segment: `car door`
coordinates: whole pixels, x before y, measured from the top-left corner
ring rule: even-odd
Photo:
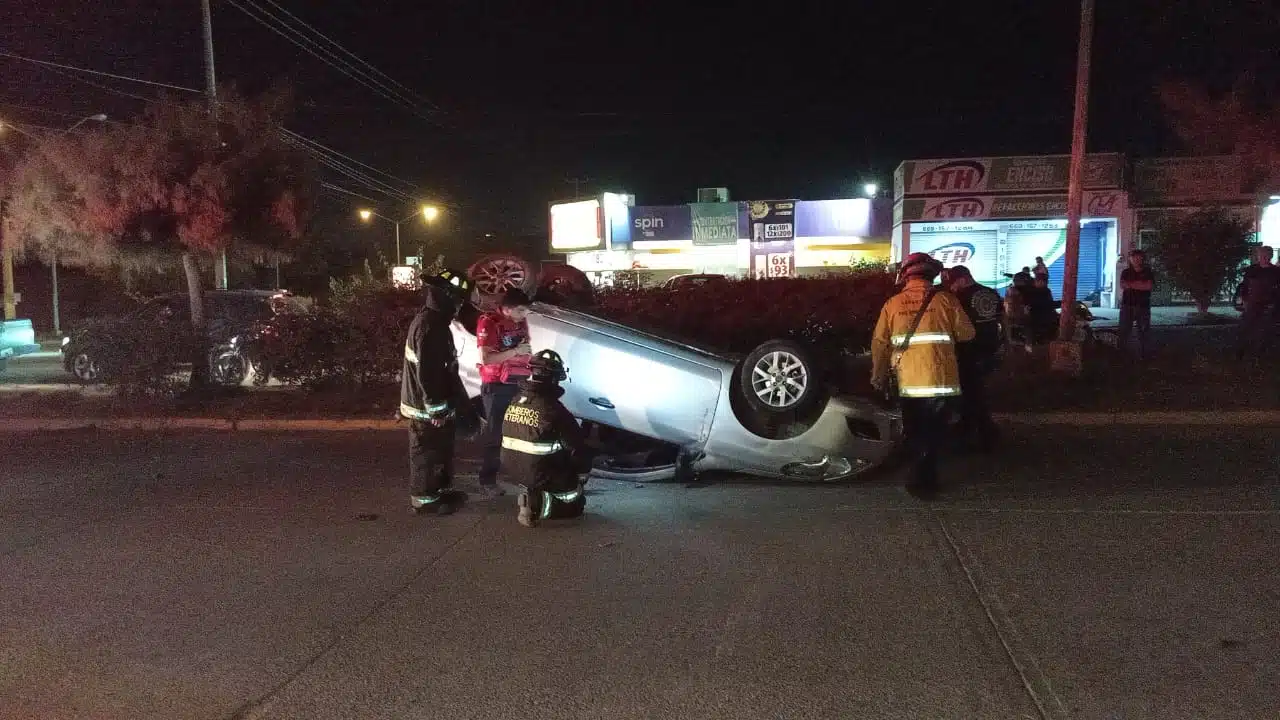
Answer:
[[[551,321],[530,329],[535,348],[550,346],[560,353],[568,369],[569,378],[563,402],[575,416],[679,445],[700,444],[706,437],[719,399],[723,378],[719,369],[664,351],[665,342],[639,334],[633,336],[622,328],[609,333],[575,323]]]

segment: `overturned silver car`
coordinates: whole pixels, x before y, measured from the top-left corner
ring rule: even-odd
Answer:
[[[800,345],[783,339],[764,343],[741,359],[677,339],[619,324],[586,312],[536,301],[528,318],[533,348],[551,348],[563,357],[570,373],[562,402],[580,420],[664,443],[675,449],[671,462],[625,466],[605,461],[592,474],[640,480],[663,480],[708,471],[725,471],[769,478],[836,480],[851,477],[886,461],[902,436],[900,416],[864,399],[830,395],[817,378],[812,360]],[[478,309],[469,306],[452,325],[463,383],[473,398],[480,394],[479,354],[474,333]]]

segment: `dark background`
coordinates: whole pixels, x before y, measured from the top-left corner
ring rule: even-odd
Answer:
[[[566,178],[590,177],[585,189],[636,192],[641,204],[686,202],[700,186],[728,186],[734,198],[848,196],[868,178],[887,186],[896,163],[909,158],[1068,152],[1078,12],[1077,2],[1016,0],[836,3],[799,1],[714,11],[683,3],[348,0],[276,0],[284,7],[440,108],[428,121],[373,94],[220,0],[213,2],[218,78],[253,93],[280,79],[293,82],[299,99],[290,128],[421,186],[424,196],[450,202],[450,220],[470,233],[542,233],[547,203],[573,194]],[[1178,151],[1163,122],[1154,87],[1163,78],[1187,78],[1225,90],[1241,72],[1254,71],[1272,94],[1280,74],[1280,8],[1268,0],[1119,0],[1098,2],[1089,149],[1147,154]],[[14,1],[0,30],[0,51],[203,89],[199,1]],[[0,117],[55,126],[96,111],[126,120],[142,102],[28,63],[1,58]],[[158,88],[79,76],[117,90],[154,98]],[[351,209],[335,195],[328,200],[344,213]]]

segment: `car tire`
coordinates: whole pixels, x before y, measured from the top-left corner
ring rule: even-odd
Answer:
[[[538,281],[535,299],[557,305],[572,307],[588,307],[594,303],[594,295],[595,289],[587,275],[578,268],[566,264],[556,263],[548,263],[543,265]]]
[[[95,384],[101,381],[102,375],[102,369],[99,361],[87,352],[81,352],[74,355],[68,363],[68,370],[77,381],[86,384]]]
[[[517,256],[509,254],[495,254],[482,257],[468,268],[467,273],[480,297],[482,306],[489,300],[498,298],[508,289],[518,288],[532,296],[537,286],[537,272],[533,264]]]
[[[808,350],[794,341],[779,339],[766,342],[753,349],[741,363],[738,370],[739,390],[749,407],[754,411],[773,418],[784,417],[806,420],[811,411],[821,403],[823,392],[816,363]]]

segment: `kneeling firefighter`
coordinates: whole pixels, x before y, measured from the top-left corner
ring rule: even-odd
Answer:
[[[576,420],[558,399],[565,393],[559,383],[567,379],[567,371],[560,356],[552,350],[542,350],[534,355],[529,362],[530,375],[519,382],[519,393],[504,413],[501,464],[524,487],[519,497],[519,523],[535,528],[543,519],[577,517],[583,513],[586,501],[579,475],[579,470],[585,470],[588,457],[584,434]]]

